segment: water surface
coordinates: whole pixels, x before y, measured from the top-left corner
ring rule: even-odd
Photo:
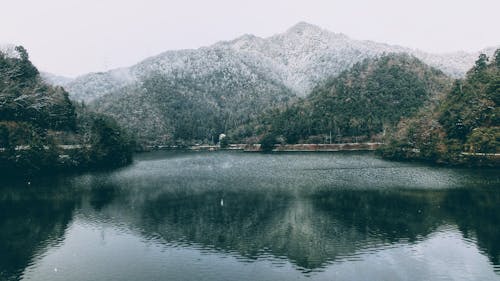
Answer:
[[[500,177],[498,170],[456,169],[383,161],[368,153],[324,153],[252,154],[231,152],[199,153],[156,152],[139,155],[132,166],[117,171],[20,182],[0,182],[0,280],[500,280]]]

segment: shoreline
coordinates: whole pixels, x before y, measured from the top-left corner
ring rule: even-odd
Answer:
[[[354,151],[375,151],[381,147],[384,143],[376,142],[369,142],[365,143],[348,143],[326,144],[286,144],[282,145],[280,144],[276,145],[272,152],[331,152]],[[163,150],[168,151],[217,151],[222,150],[250,152],[262,152],[260,144],[231,144],[223,148],[217,145],[195,145],[182,148],[177,146],[163,146],[149,147],[145,150],[140,152],[155,151],[159,151]]]

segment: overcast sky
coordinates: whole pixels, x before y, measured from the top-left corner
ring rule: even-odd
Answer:
[[[61,75],[71,76],[123,66],[131,65],[149,56],[173,49],[195,48],[212,44],[218,41],[232,39],[246,33],[264,37],[283,32],[298,21],[305,21],[335,32],[342,32],[355,39],[366,39],[417,48],[431,52],[445,52],[461,50],[476,51],[485,47],[500,44],[500,0],[376,0],[250,0],[246,1],[232,0],[11,0],[0,0],[0,43],[22,44],[27,48],[34,63],[42,70]]]

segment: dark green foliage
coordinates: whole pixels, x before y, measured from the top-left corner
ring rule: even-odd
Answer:
[[[46,132],[42,129],[25,122],[11,122],[0,121],[0,147],[3,149],[0,152],[0,169],[6,172],[14,172],[23,170],[30,173],[35,173],[43,170],[57,162],[57,155],[52,140],[46,136]]]
[[[92,122],[90,134],[91,134],[91,139],[90,141],[92,158],[95,165],[107,167],[122,166],[131,162],[132,158],[133,146],[130,140],[113,119],[105,116],[96,116]]]
[[[0,123],[0,147],[6,149],[10,149],[10,143],[9,132],[8,127],[4,124]]]
[[[473,69],[474,74],[478,74],[484,71],[487,67],[488,61],[488,57],[484,54],[480,54],[479,58],[478,59],[475,63],[475,65]]]
[[[230,142],[231,142],[229,137],[227,136],[226,136],[221,139],[220,140],[219,144],[221,148],[227,148],[229,146]]]
[[[383,155],[393,158],[407,158],[454,164],[481,165],[497,165],[499,158],[490,154],[500,153],[500,112],[498,105],[500,98],[500,68],[498,62],[498,49],[492,61],[488,64],[488,58],[481,54],[475,65],[467,74],[466,79],[456,81],[450,92],[442,99],[440,104],[426,109],[422,109],[419,114],[400,123],[395,133],[389,137],[395,139],[383,150]],[[473,155],[476,153],[486,153],[491,155]]]
[[[19,45],[11,55],[0,51],[0,172],[7,174],[32,174],[42,172],[52,172],[67,169],[84,169],[100,166],[119,166],[130,162],[132,144],[122,131],[113,121],[103,117],[98,117],[82,110],[77,118],[75,107],[68,98],[68,94],[62,87],[53,87],[43,82],[40,77],[38,71],[29,60],[26,50]],[[93,137],[91,142],[89,136]]]
[[[18,52],[20,60],[19,63],[19,77],[18,75],[19,80],[23,80],[36,79],[36,78],[39,74],[38,70],[36,68],[31,62],[29,59],[29,56],[26,49],[22,46],[16,46],[15,49]]]
[[[476,63],[475,67],[468,73],[467,78],[463,81],[457,81],[453,89],[444,101],[440,109],[440,115],[439,120],[447,134],[447,138],[457,139],[463,143],[474,129],[481,127],[493,127],[500,126],[498,112],[498,103],[500,99],[500,70],[497,66],[495,60],[490,64],[486,64],[488,58],[482,54]]]
[[[274,146],[278,143],[277,138],[276,134],[275,136],[272,132],[270,133],[268,133],[263,136],[260,141],[261,147],[261,151],[266,152],[271,152],[274,148]]]
[[[494,61],[497,68],[500,68],[500,49],[497,49],[494,54]]]
[[[350,70],[343,72],[339,76],[316,87],[309,97],[280,111],[273,112],[264,118],[273,134],[283,137],[287,143],[305,143],[317,139],[330,142],[341,141],[357,141],[374,139],[383,132],[385,128],[393,126],[403,117],[411,116],[429,100],[447,89],[450,80],[439,71],[427,66],[415,58],[405,55],[389,55],[376,59],[366,60],[353,66]]]
[[[17,46],[14,48],[15,54],[8,54],[0,51],[0,78],[2,78],[2,84],[0,84],[0,87],[5,86],[7,80],[12,80],[18,83],[25,84],[36,83],[37,77],[39,75],[38,71],[34,65],[30,62],[28,54],[24,47],[20,46]]]
[[[60,130],[71,130],[75,128],[75,124],[76,116],[74,107],[68,98],[68,94],[63,88],[49,86],[40,79],[38,71],[29,60],[26,50],[23,47],[19,46],[15,48],[17,53],[9,56],[0,51],[0,120],[19,121],[32,123],[42,128]]]

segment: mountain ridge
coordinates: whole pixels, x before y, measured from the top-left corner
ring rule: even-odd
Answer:
[[[463,77],[468,69],[473,65],[475,60],[480,52],[485,52],[489,55],[493,54],[494,48],[486,48],[476,53],[456,52],[441,54],[434,54],[415,49],[367,40],[355,40],[342,33],[336,33],[305,22],[300,22],[281,33],[263,38],[248,33],[229,41],[220,41],[208,46],[195,49],[174,50],[166,51],[154,56],[149,57],[131,66],[114,69],[104,72],[89,73],[78,77],[64,84],[69,92],[72,99],[88,102],[124,87],[132,85],[151,72],[162,72],[166,75],[170,75],[171,71],[183,71],[185,65],[181,61],[188,61],[207,50],[224,49],[231,53],[236,52],[242,56],[249,57],[271,70],[269,74],[278,77],[286,85],[299,96],[307,96],[314,86],[325,79],[335,76],[365,58],[376,57],[388,53],[407,53],[420,59],[424,62],[441,70],[451,77],[458,78]]]

